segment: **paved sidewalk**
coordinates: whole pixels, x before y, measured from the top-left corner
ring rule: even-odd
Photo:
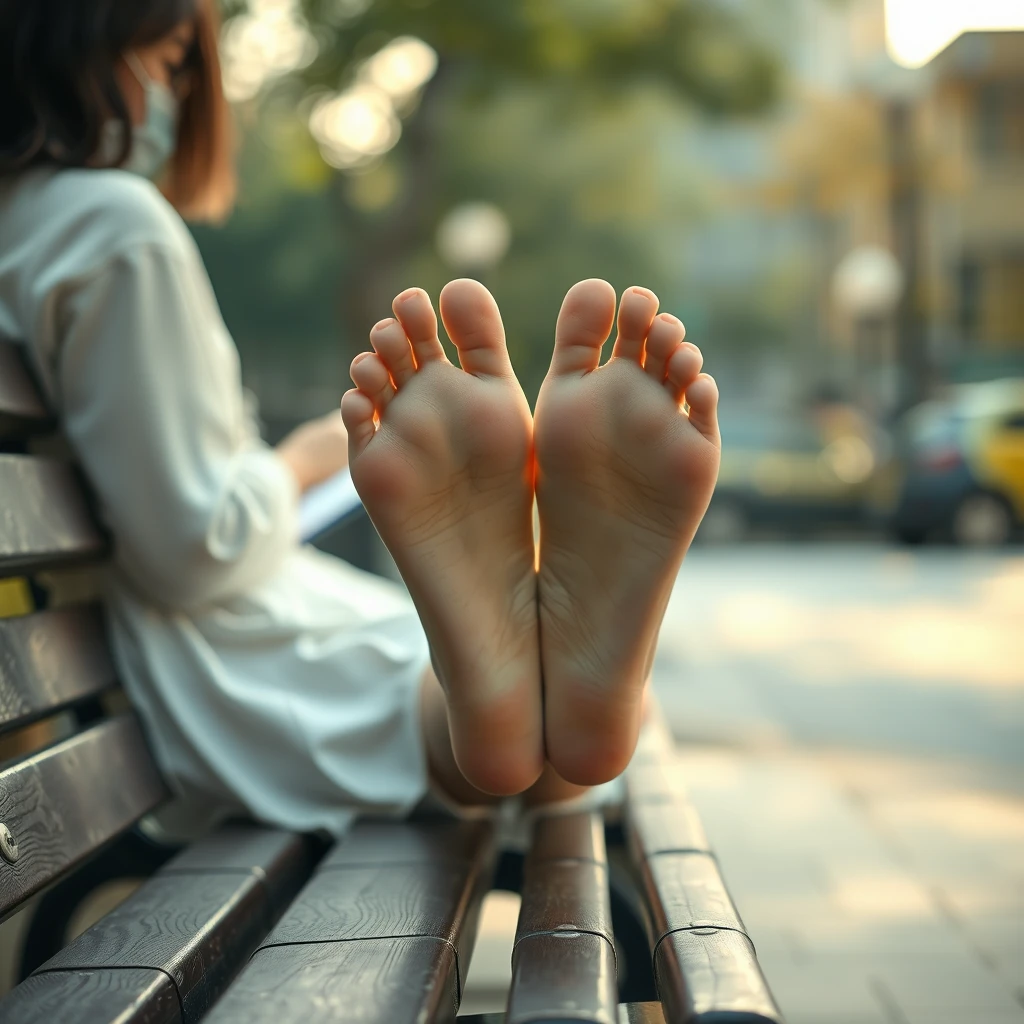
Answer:
[[[680,764],[782,1008],[792,1024],[1024,1024],[1024,559],[1018,554],[968,554],[935,548],[917,554],[867,545],[769,545],[691,552],[675,591],[662,633],[654,684],[682,748]]]
[[[680,770],[703,817],[727,881],[754,940],[764,971],[790,1024],[1024,1024],[1024,801],[932,786],[911,768],[803,757],[786,753],[754,755],[718,749],[689,749],[680,757]]]

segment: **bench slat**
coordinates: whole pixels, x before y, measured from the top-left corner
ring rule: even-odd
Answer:
[[[21,726],[80,701],[93,697],[116,685],[116,673],[105,641],[102,614],[97,606],[43,612],[19,618],[0,620],[0,733]]]
[[[391,857],[401,861],[368,866],[364,858],[384,837],[380,825],[357,826],[334,855],[329,856],[262,944],[249,965],[211,1014],[209,1021],[346,1020],[386,1023],[454,1018],[484,894],[490,887],[494,863],[494,839],[491,825],[401,823],[389,826],[393,841]],[[469,837],[474,837],[471,859],[467,859]]]
[[[490,841],[491,827],[487,822],[454,822],[446,820],[417,822],[413,828],[398,828],[394,821],[367,820],[362,822],[335,845],[319,865],[318,873],[341,868],[412,864],[469,864],[478,859],[481,844]]]
[[[459,998],[458,968],[453,947],[441,939],[426,937],[400,937],[333,943],[318,943],[268,947],[257,950],[245,971],[205,1020],[203,1024],[280,1024],[291,1021],[315,1024],[454,1024]]]
[[[268,898],[270,918],[267,929],[277,920],[309,878],[316,855],[315,846],[309,838],[280,830],[239,823],[222,825],[217,831],[192,844],[161,868],[161,875],[216,873],[252,874],[263,885]]]
[[[56,460],[17,455],[0,455],[0,489],[4,502],[0,515],[0,577],[73,563],[101,556],[105,552],[106,544],[90,513],[84,491],[72,468]]]
[[[655,977],[668,1024],[694,1024],[722,1020],[740,1024],[781,1024],[781,1019],[739,915],[727,891],[715,858],[707,849],[706,835],[667,754],[650,758],[627,772],[629,846],[644,889],[649,911]]]
[[[539,819],[533,833],[529,857],[532,864],[555,860],[591,861],[600,864],[607,864],[603,819],[597,814],[578,813],[572,814],[547,816]]]
[[[781,1024],[782,1019],[766,985],[750,941],[746,936],[734,931],[703,930],[672,933],[660,943],[655,960],[655,972],[668,1024],[726,1020],[733,1024]]]
[[[651,901],[653,927],[660,937],[681,929],[704,928],[731,929],[745,934],[745,928],[727,890],[714,856],[703,853],[659,853],[648,856],[642,872]]]
[[[137,967],[159,970],[173,980],[185,1024],[192,1024],[201,1018],[270,930],[278,907],[296,893],[312,868],[308,845],[302,837],[287,832],[243,826],[228,826],[178,855],[121,904],[39,968],[35,975],[58,972]],[[92,1006],[77,1009],[72,1020],[105,1024]]]
[[[130,1022],[134,1024],[182,1024],[180,1004],[175,987],[170,978],[160,971],[140,968],[59,972],[31,976],[14,989],[0,1007],[4,1024],[67,1024],[72,1021],[105,1022]]]
[[[23,346],[9,341],[0,341],[0,437],[20,436],[50,428],[53,422],[49,412],[34,383],[25,363]]]
[[[440,865],[401,865],[376,868],[337,869],[318,874],[291,905],[267,941],[268,945],[302,942],[333,942],[393,936],[429,935],[453,942],[472,894],[465,869]]]
[[[576,1024],[618,1024],[616,967],[613,949],[603,937],[583,932],[566,932],[530,936],[518,942],[513,963],[513,980],[505,1024]]]
[[[513,954],[513,973],[508,1012],[508,1024],[525,1024],[532,1021],[559,1022],[587,1021],[593,1024],[614,1024],[617,1020],[616,968],[608,886],[607,859],[600,815],[578,814],[538,819],[524,870],[523,897]]]
[[[80,862],[165,800],[168,794],[149,753],[137,721],[131,713],[101,723],[0,772],[0,822],[8,827],[18,847],[18,858],[14,865],[0,859],[0,917]]]
[[[635,845],[635,853],[639,855],[649,855],[672,852],[710,852],[710,846],[699,815],[693,805],[685,801],[675,800],[667,803],[644,803],[630,804],[627,813],[630,839]]]

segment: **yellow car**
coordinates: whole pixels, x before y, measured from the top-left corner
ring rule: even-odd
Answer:
[[[986,383],[955,386],[945,398],[926,402],[909,411],[898,426],[893,460],[880,472],[876,496],[894,534],[904,542],[919,543],[934,536],[967,545],[996,545],[1009,542],[1024,524],[1024,379],[1010,379]]]

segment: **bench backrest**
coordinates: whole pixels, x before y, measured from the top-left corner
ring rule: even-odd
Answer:
[[[0,918],[110,842],[164,800],[168,795],[132,712],[106,713],[118,684],[105,638],[101,609],[96,604],[46,609],[45,587],[31,586],[36,610],[0,620]],[[0,340],[0,580],[18,577],[33,579],[38,572],[101,560],[108,544],[91,511],[89,497],[73,465],[30,454],[32,437],[53,429],[55,421],[34,382],[19,344]]]

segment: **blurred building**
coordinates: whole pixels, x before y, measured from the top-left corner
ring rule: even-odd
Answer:
[[[1012,373],[1024,375],[1024,31],[963,34],[923,70],[929,84],[916,106],[914,124],[922,213],[919,237],[921,277],[921,313],[928,342],[940,365],[955,379],[980,379]]]
[[[691,148],[715,185],[716,207],[689,238],[686,274],[712,344],[735,332],[731,366],[723,369],[733,395],[753,392],[771,405],[791,405],[823,391],[845,395],[882,418],[951,380],[980,380],[1024,372],[1024,32],[973,32],[962,35],[922,69],[899,68],[886,51],[884,0],[850,0],[842,5],[813,0],[750,1],[750,18],[763,19],[790,71],[790,91],[780,110],[764,123],[698,126],[690,135]],[[901,300],[884,316],[872,309],[865,318],[836,302],[834,273],[850,253],[869,246],[886,248],[898,258],[903,284]]]

